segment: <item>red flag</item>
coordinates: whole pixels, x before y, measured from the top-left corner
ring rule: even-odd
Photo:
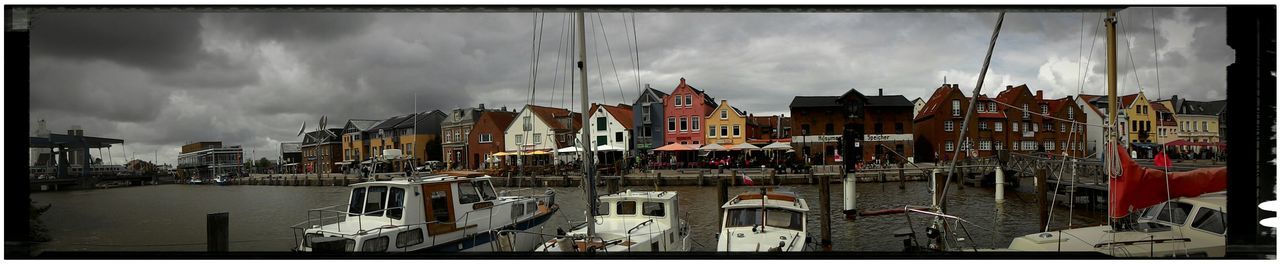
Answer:
[[[743,183],[746,185],[750,186],[754,185],[754,184],[751,178],[749,178],[745,172],[739,172],[743,179]]]
[[[1156,156],[1154,160],[1155,166],[1167,168],[1171,166],[1171,161],[1168,157],[1164,152],[1159,152]]]

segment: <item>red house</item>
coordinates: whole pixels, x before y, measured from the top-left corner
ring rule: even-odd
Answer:
[[[705,136],[701,129],[705,117],[709,115],[719,105],[703,91],[695,88],[687,84],[685,79],[681,78],[677,87],[667,96],[663,100],[665,127],[664,138],[667,144],[675,143],[700,145],[706,143]]]

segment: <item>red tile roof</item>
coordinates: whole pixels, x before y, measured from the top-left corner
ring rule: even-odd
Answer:
[[[595,113],[599,107],[603,106],[605,110],[609,112],[625,129],[633,129],[633,111],[631,105],[621,104],[616,106],[608,105],[601,105],[593,103],[588,113]]]
[[[565,109],[532,105],[528,105],[530,111],[544,121],[548,126],[554,130],[561,130],[580,129],[582,126],[581,113],[573,113]],[[573,128],[566,127],[556,118],[560,118],[570,116],[572,121]]]
[[[514,112],[492,111],[485,111],[487,112],[482,112],[480,118],[477,120],[487,117],[491,120],[497,128],[505,130],[514,120],[518,114]]]
[[[1024,84],[1014,87],[1006,87],[1006,89],[997,94],[996,100],[1006,104],[1013,105],[1015,100],[1020,96],[1025,95],[1029,96],[1033,96],[1030,91],[1026,84]],[[1008,107],[1001,105],[997,107],[999,110],[1003,110]]]
[[[1072,97],[1068,96],[1067,97],[1049,100],[1046,100],[1050,113],[1055,113],[1059,111],[1063,107],[1069,104],[1073,103]]]
[[[915,119],[916,121],[932,115],[937,112],[943,100],[947,100],[944,97],[952,92],[960,92],[959,90],[949,85],[944,85],[936,89],[934,93],[928,99]]]
[[[1120,105],[1124,107],[1118,109],[1126,109],[1130,107],[1131,103],[1136,99],[1138,94],[1133,94],[1121,96],[1118,100],[1120,101]]]

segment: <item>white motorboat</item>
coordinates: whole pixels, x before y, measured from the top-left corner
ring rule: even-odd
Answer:
[[[723,205],[724,212],[720,231],[717,235],[717,251],[728,251],[769,252],[775,251],[788,252],[804,251],[813,249],[806,231],[806,214],[809,210],[807,202],[792,192],[762,189],[760,192],[750,192],[739,194]]]
[[[635,192],[628,190],[624,192],[599,197],[599,213],[596,215],[595,238],[589,241],[587,237],[587,229],[585,224],[581,225],[562,236],[545,242],[534,251],[549,252],[585,252],[589,251],[610,252],[648,252],[687,251],[691,250],[690,228],[687,222],[679,217],[678,194],[673,191],[645,191]]]
[[[1191,198],[1178,198],[1148,208],[1134,224],[1117,227],[1105,225],[1037,233],[1016,238],[1009,244],[1009,249],[1020,251],[1052,251],[1056,252],[1071,251],[1094,251],[1117,257],[1219,257],[1225,256],[1226,208],[1226,192],[1218,192]]]
[[[546,195],[532,196],[500,196],[494,191],[489,176],[473,177],[436,175],[352,184],[349,198],[351,203],[309,210],[307,220],[293,226],[296,244],[295,251],[310,252],[397,252],[420,251],[498,251],[500,246],[522,251],[530,251],[542,241],[535,236],[525,236],[499,243],[493,243],[498,232],[504,230],[517,230],[542,233],[543,224],[559,209],[554,200],[554,193],[548,190]]]

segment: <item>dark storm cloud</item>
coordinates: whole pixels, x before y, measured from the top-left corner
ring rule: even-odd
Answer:
[[[298,141],[297,130],[304,122],[313,129],[319,116],[328,116],[332,128],[351,118],[381,119],[414,111],[420,111],[475,106],[519,108],[529,102],[534,24],[543,25],[533,104],[577,109],[580,85],[569,90],[566,64],[578,55],[566,53],[572,16],[554,12],[535,22],[533,13],[249,13],[177,14],[136,16],[109,14],[43,15],[33,33],[31,117],[48,119],[54,132],[79,124],[91,134],[125,139],[131,152],[158,151],[162,161],[173,159],[180,144],[200,140],[220,140],[229,145],[241,145],[261,156],[275,157],[282,141]],[[868,95],[880,89],[912,99],[927,96],[944,81],[958,84],[968,93],[975,83],[997,14],[993,13],[834,13],[808,14],[764,13],[636,13],[640,78],[638,82],[628,44],[630,29],[619,12],[588,16],[587,63],[591,101],[612,104],[634,102],[640,83],[668,92],[684,77],[690,84],[755,115],[788,113],[787,104],[795,95],[838,95],[853,87]],[[1132,43],[1121,42],[1122,91],[1136,91],[1135,75],[1149,95],[1155,79],[1155,47],[1159,46],[1161,93],[1203,100],[1221,99],[1225,66],[1234,54],[1224,43],[1225,22],[1223,10],[1163,9],[1155,10],[1160,35],[1153,41],[1150,9],[1125,9],[1121,14]],[[983,92],[993,96],[1004,85],[1026,84],[1051,96],[1074,95],[1079,86],[1092,93],[1102,86],[1103,52],[1097,14],[1087,12],[1082,45],[1080,13],[1010,13],[1006,17]],[[1080,65],[1095,44],[1090,68]],[[121,25],[140,24],[133,31],[113,31]],[[1092,73],[1080,84],[1080,68]]]

